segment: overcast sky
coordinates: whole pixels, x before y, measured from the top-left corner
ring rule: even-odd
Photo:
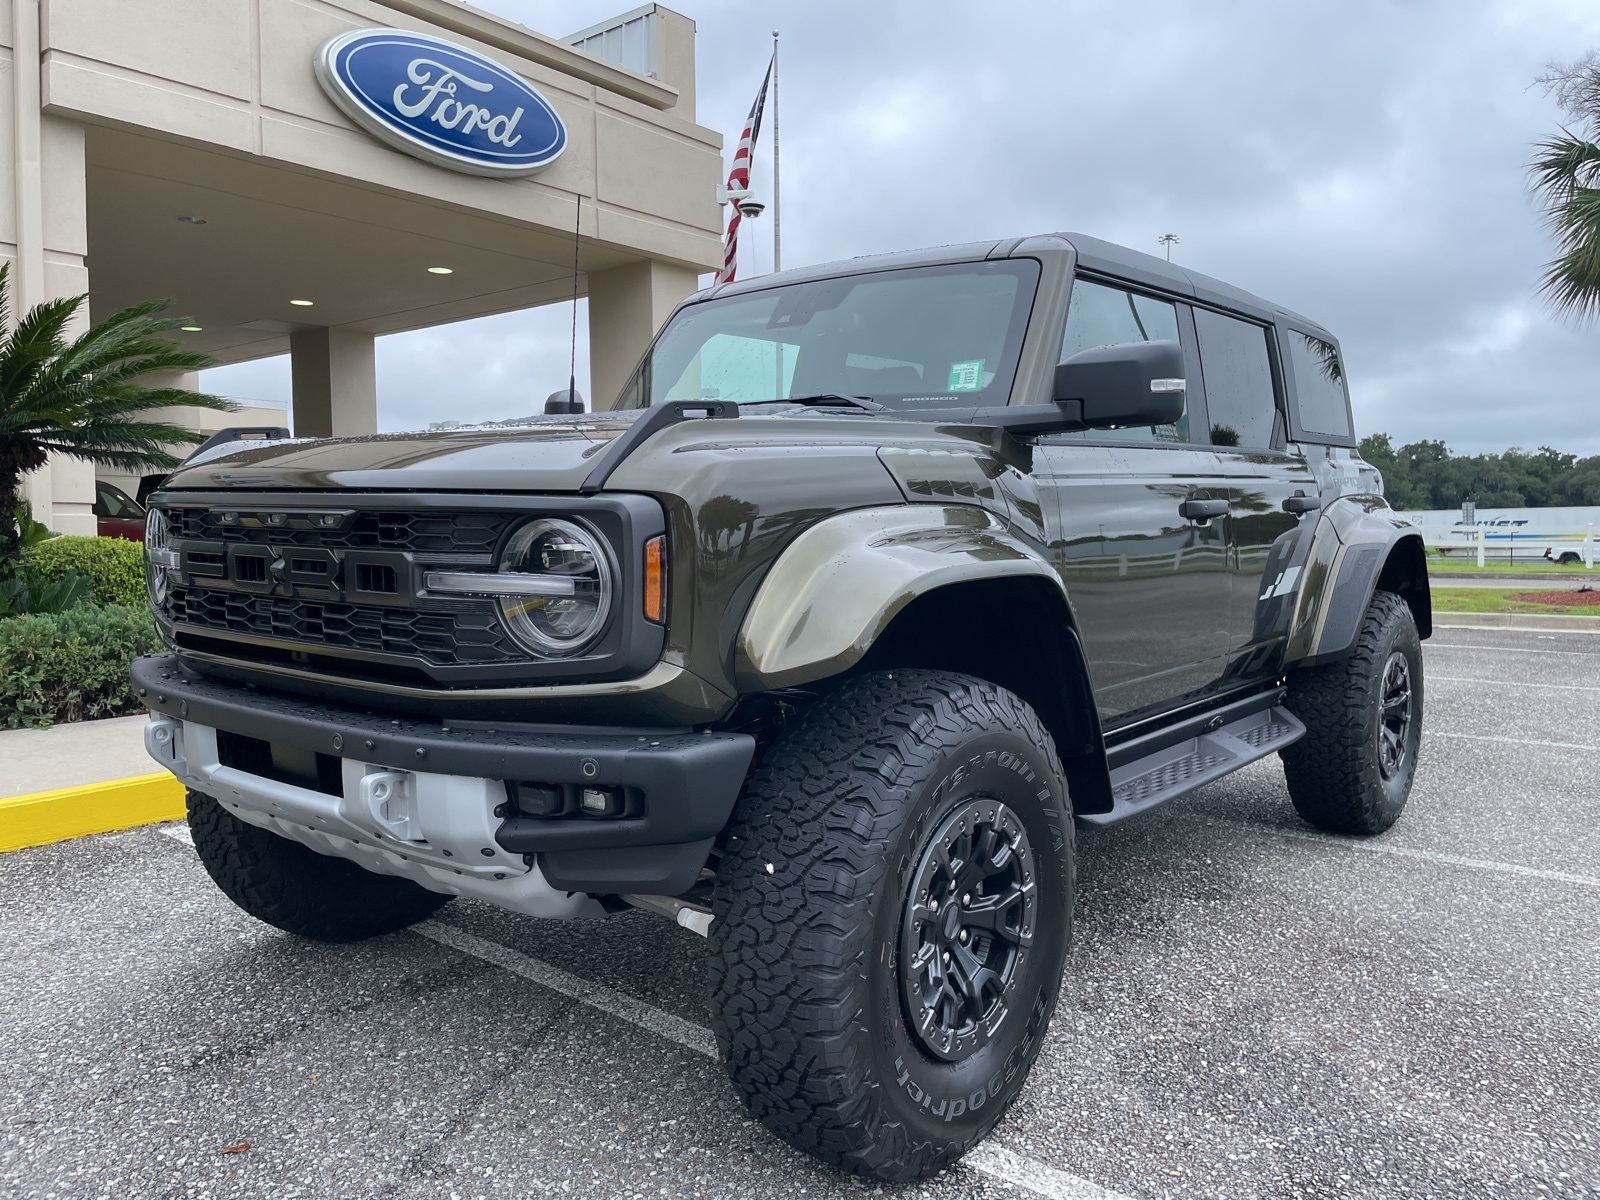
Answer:
[[[790,266],[889,250],[1055,230],[1078,230],[1156,253],[1161,233],[1179,235],[1173,259],[1311,316],[1335,331],[1344,345],[1359,432],[1389,431],[1399,442],[1441,437],[1460,453],[1549,444],[1583,454],[1600,454],[1600,330],[1556,319],[1533,294],[1550,247],[1523,171],[1536,141],[1554,131],[1561,114],[1533,81],[1546,65],[1600,46],[1598,0],[1060,0],[1007,4],[943,0],[828,0],[767,4],[681,0],[698,25],[698,121],[722,132],[730,152],[767,60],[772,27],[781,28],[784,256]],[[427,424],[442,393],[461,398],[464,416],[491,418],[529,412],[566,379],[568,309],[556,307],[379,340],[380,424],[390,430]],[[612,16],[626,0],[477,0],[481,7],[560,36]],[[208,371],[205,385],[231,394],[288,397],[285,359]],[[753,187],[770,200],[769,129],[764,131]],[[755,221],[757,270],[770,267],[770,221]],[[580,388],[587,393],[585,348],[579,347]]]

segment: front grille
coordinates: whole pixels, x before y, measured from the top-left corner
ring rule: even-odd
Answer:
[[[418,657],[434,665],[510,663],[527,657],[501,630],[492,602],[477,603],[452,611],[421,611],[398,607],[383,607],[285,597],[247,595],[200,587],[175,587],[171,593],[167,614],[178,624],[245,637],[319,644],[341,649]]]
[[[218,637],[257,646],[229,656],[272,659],[287,653],[344,652],[350,671],[363,673],[362,656],[385,656],[443,668],[524,664],[529,656],[503,631],[493,599],[427,595],[420,586],[424,570],[488,566],[501,535],[524,514],[491,509],[358,509],[353,505],[333,507],[326,496],[311,504],[286,496],[280,503],[244,502],[238,507],[164,506],[173,544],[181,553],[181,566],[162,614],[176,625],[178,641],[214,649]],[[270,643],[286,643],[287,649],[269,653]]]
[[[258,677],[265,671],[277,687],[293,677],[315,677],[317,687],[357,681],[429,688],[517,687],[638,677],[659,659],[665,644],[665,629],[645,620],[640,564],[645,542],[666,532],[660,503],[637,494],[584,496],[417,492],[248,490],[171,492],[154,496],[153,507],[166,517],[174,566],[167,568],[166,597],[157,614],[165,636],[200,662]],[[608,546],[618,587],[607,626],[582,654],[556,660],[529,653],[505,631],[495,598],[432,592],[425,585],[430,571],[492,571],[500,544],[522,522],[546,515],[566,516],[587,524]]]
[[[493,551],[502,533],[518,514],[487,511],[434,512],[366,511],[353,513],[339,529],[311,528],[291,524],[283,527],[248,526],[222,522],[221,515],[229,510],[188,507],[164,509],[175,538],[230,543],[317,546],[333,549],[383,549],[435,554],[487,555]]]

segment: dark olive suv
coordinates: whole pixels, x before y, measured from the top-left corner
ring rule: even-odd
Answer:
[[[612,411],[442,432],[258,444],[186,465],[153,496],[146,539],[151,603],[170,652],[134,664],[152,755],[187,785],[194,843],[219,887],[250,914],[301,936],[344,941],[405,927],[461,894],[546,919],[647,908],[710,938],[717,1037],[730,1075],[757,1117],[792,1144],[851,1171],[905,1181],[945,1167],[986,1134],[1022,1088],[1056,1003],[1073,920],[1075,822],[1112,824],[1277,752],[1295,809],[1321,829],[1373,835],[1400,815],[1418,759],[1430,602],[1421,537],[1383,501],[1380,476],[1357,456],[1338,342],[1317,324],[1211,279],[1080,235],[1045,235],[797,270],[698,293],[673,312]]]

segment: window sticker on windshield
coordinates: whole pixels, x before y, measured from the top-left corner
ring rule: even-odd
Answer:
[[[950,392],[979,390],[982,382],[984,359],[952,363],[949,372],[947,388]]]

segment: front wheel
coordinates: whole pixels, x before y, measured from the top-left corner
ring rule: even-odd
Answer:
[[[428,917],[453,899],[401,878],[371,873],[347,860],[318,854],[308,847],[241,820],[208,795],[191,790],[187,794],[188,822],[196,850],[212,880],[239,908],[259,920],[296,935],[317,941],[350,942],[396,931]]]
[[[1285,705],[1307,726],[1306,736],[1280,752],[1293,806],[1306,821],[1330,832],[1363,835],[1379,834],[1394,824],[1406,804],[1417,764],[1423,717],[1423,668],[1420,638],[1409,605],[1394,592],[1376,591],[1353,650],[1344,660],[1296,671],[1291,674]]]
[[[861,677],[818,705],[766,757],[735,810],[720,868],[711,937],[716,1033],[726,1067],[756,1117],[791,1144],[837,1167],[897,1184],[925,1177],[951,1164],[990,1130],[1017,1096],[1037,1053],[1055,1005],[1071,931],[1074,881],[1070,803],[1052,740],[1030,707],[1012,693],[975,678],[927,671],[895,671]]]

